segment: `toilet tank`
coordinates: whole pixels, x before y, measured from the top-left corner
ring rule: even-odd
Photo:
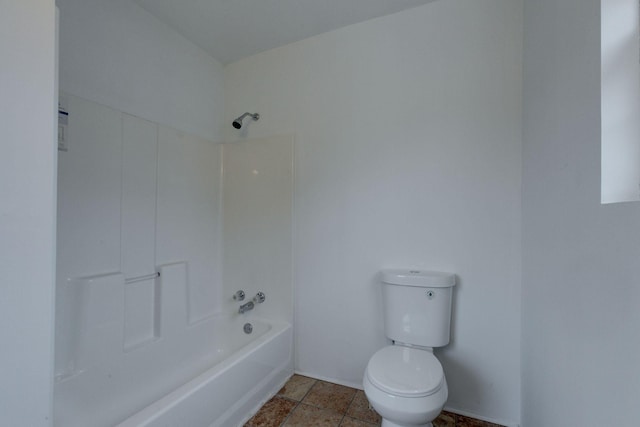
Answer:
[[[428,347],[440,347],[449,344],[452,298],[452,291],[455,284],[455,274],[431,271],[391,269],[393,270],[383,270],[381,275],[383,294],[385,333],[387,337],[397,342]]]

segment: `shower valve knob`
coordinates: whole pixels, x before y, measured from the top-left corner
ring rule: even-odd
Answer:
[[[259,291],[253,299],[254,302],[257,303],[262,303],[265,301],[266,297],[264,293]]]
[[[233,295],[233,299],[237,301],[243,301],[245,298],[245,292],[241,290],[239,290]]]

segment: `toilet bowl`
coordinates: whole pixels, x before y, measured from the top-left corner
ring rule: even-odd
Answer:
[[[432,427],[431,421],[435,419],[442,410],[448,396],[448,389],[442,366],[432,352],[426,349],[420,349],[396,345],[391,345],[383,348],[372,356],[366,369],[363,383],[365,392],[371,405],[383,418],[382,427]]]
[[[452,289],[455,284],[455,275],[441,272],[395,269],[382,271],[385,335],[393,344],[378,350],[369,360],[363,379],[364,391],[371,405],[382,417],[382,427],[432,427],[432,422],[441,412],[448,397],[448,389],[442,366],[433,353],[433,348],[449,344],[452,295]]]

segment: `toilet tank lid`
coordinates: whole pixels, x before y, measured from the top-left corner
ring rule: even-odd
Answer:
[[[453,287],[456,282],[455,274],[443,272],[414,269],[386,269],[381,272],[383,282],[388,284],[421,287]]]

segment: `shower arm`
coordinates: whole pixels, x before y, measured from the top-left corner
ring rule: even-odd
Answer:
[[[246,112],[236,119],[237,120],[242,121],[245,117],[249,116],[250,117],[254,120],[259,120],[259,113],[252,113]]]

